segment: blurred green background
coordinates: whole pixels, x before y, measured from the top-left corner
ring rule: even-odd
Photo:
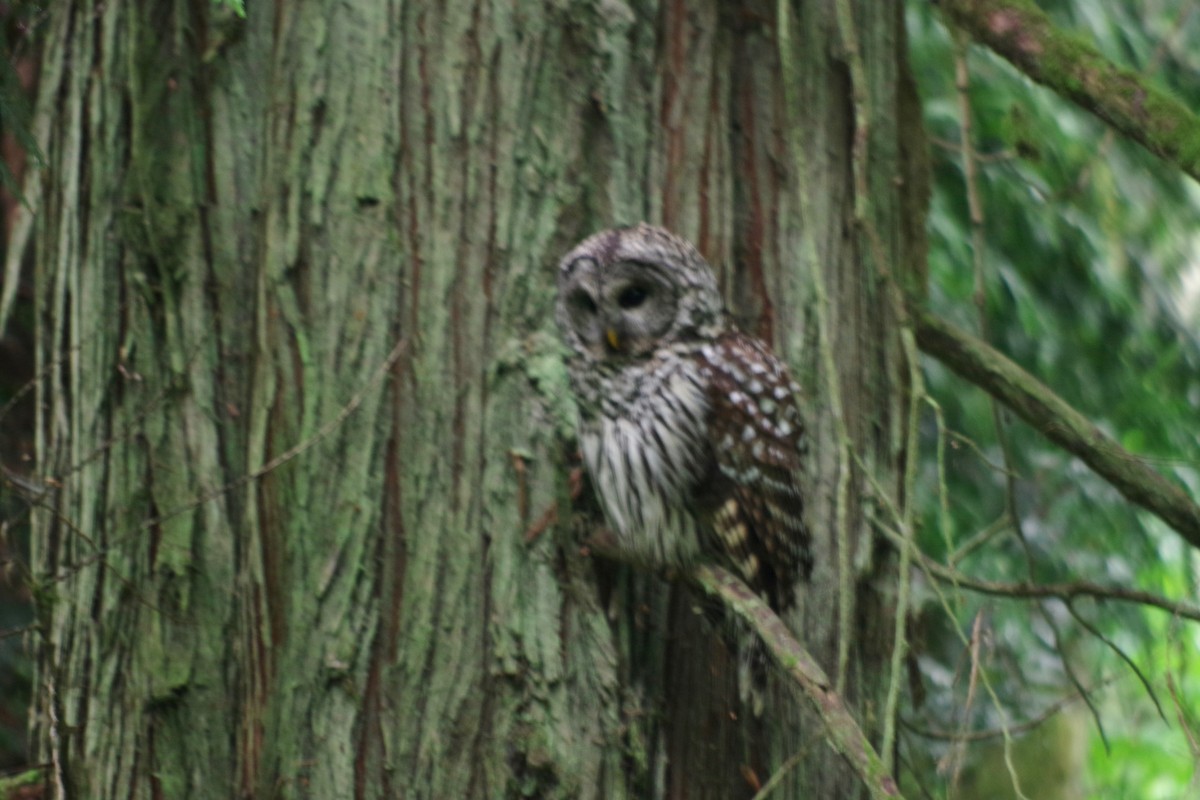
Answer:
[[[1200,193],[1195,183],[976,45],[961,46],[930,3],[907,4],[912,62],[922,97],[933,168],[929,234],[930,306],[935,313],[984,338],[1043,381],[1131,452],[1200,496]],[[987,597],[943,586],[951,612],[925,584],[915,646],[925,693],[914,697],[902,745],[910,797],[1016,798],[1011,771],[1029,798],[1200,798],[1197,774],[1200,734],[1200,629],[1161,610],[1087,599],[1063,601]],[[932,411],[923,416],[922,550],[944,563],[960,548],[954,563],[965,573],[998,581],[1088,581],[1143,590],[1195,605],[1199,562],[1195,552],[1157,519],[1131,506],[1090,470],[1002,409],[998,421],[989,397],[926,357],[924,364],[929,391],[942,411],[944,429]],[[1078,2],[1038,2],[1058,27],[1090,41],[1109,59],[1177,95],[1189,108],[1200,109],[1200,10],[1192,2]],[[963,103],[968,104],[980,225],[972,226],[962,149]],[[1044,718],[1043,724],[1014,732],[1007,764],[1001,728]],[[951,739],[968,731],[994,734],[968,743]]]

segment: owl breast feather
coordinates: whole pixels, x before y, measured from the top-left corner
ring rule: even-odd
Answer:
[[[693,496],[707,456],[704,429],[709,404],[692,361],[685,359],[663,364],[648,373],[643,370],[629,376],[627,389],[609,397],[602,413],[581,424],[580,440],[588,470],[621,551],[634,560],[654,566],[682,566],[696,562],[702,549]]]

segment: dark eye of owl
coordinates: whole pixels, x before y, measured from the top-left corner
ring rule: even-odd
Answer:
[[[649,294],[644,287],[633,285],[622,290],[617,299],[618,305],[623,309],[628,310],[636,308],[643,304]]]

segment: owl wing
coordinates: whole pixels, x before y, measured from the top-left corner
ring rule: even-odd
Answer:
[[[759,341],[734,330],[721,336],[700,351],[701,368],[708,376],[709,412],[707,422],[713,462],[696,495],[697,505],[713,546],[733,569],[778,612],[794,602],[793,589],[798,579],[809,577],[812,564],[809,534],[804,521],[804,502],[799,483],[806,438],[796,399],[798,389],[783,364]]]

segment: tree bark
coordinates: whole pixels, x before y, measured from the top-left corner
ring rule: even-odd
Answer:
[[[779,797],[855,797],[862,787],[786,692],[761,721],[737,707],[731,663],[687,588],[589,555],[584,543],[599,519],[587,494],[572,499],[573,415],[552,318],[555,260],[594,229],[646,219],[688,235],[719,269],[728,299],[746,328],[775,341],[806,388],[814,446],[809,496],[818,566],[793,624],[878,747],[893,639],[893,567],[863,514],[867,476],[898,496],[904,381],[887,274],[919,275],[924,207],[923,141],[905,63],[901,8],[860,2],[852,10],[871,125],[857,125],[851,73],[834,3],[475,3],[249,3],[245,20],[205,0],[52,5],[48,29],[41,113],[53,109],[38,224],[39,458],[47,490],[33,524],[39,631],[34,737],[57,797],[373,797],[745,798],[802,747],[811,748]],[[854,136],[862,132],[871,203],[856,203]],[[850,477],[837,515],[839,470]]]

